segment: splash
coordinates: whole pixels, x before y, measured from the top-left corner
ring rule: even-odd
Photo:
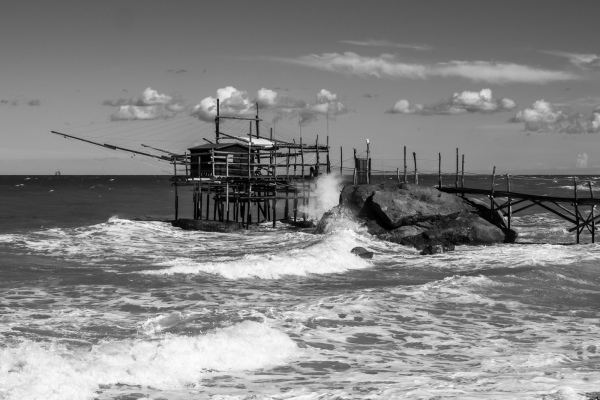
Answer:
[[[159,340],[140,340],[109,341],[93,347],[91,351],[74,351],[66,346],[25,341],[14,347],[0,349],[0,398],[4,400],[31,399],[58,400],[81,400],[93,398],[98,387],[119,384],[149,386],[160,389],[176,389],[190,387],[198,387],[203,376],[212,371],[241,371],[272,367],[283,364],[297,355],[298,349],[295,343],[285,334],[264,324],[251,321],[244,322],[197,337],[167,336]]]
[[[342,187],[342,183],[339,176],[332,174],[320,175],[316,183],[316,187],[311,195],[316,197],[315,201],[313,201],[306,207],[301,207],[299,211],[308,213],[309,219],[316,220],[320,219],[325,212],[339,204],[339,197]]]

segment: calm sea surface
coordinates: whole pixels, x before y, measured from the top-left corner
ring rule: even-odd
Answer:
[[[546,399],[582,399],[600,391],[600,245],[590,243],[590,234],[583,234],[581,245],[563,245],[576,241],[567,221],[533,209],[517,214],[512,223],[519,233],[519,244],[482,247],[460,246],[455,252],[421,257],[416,250],[378,240],[345,220],[330,234],[316,235],[309,230],[292,230],[283,225],[233,234],[182,231],[163,221],[173,218],[174,194],[167,177],[88,176],[0,177],[0,400],[140,399]],[[514,177],[512,189],[528,193],[572,196],[572,179],[554,176]],[[331,180],[320,185],[321,209],[335,204],[340,188]],[[583,177],[577,194],[589,198],[588,178],[596,196],[600,196],[600,177]],[[181,190],[181,216],[191,216],[190,190]],[[376,252],[372,260],[360,259],[349,252],[358,245]],[[490,187],[490,177],[467,177],[467,186]],[[435,185],[437,177],[421,177],[422,184]],[[505,179],[496,179],[498,190],[506,187]]]

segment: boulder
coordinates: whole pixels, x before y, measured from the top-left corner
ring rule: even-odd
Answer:
[[[374,253],[362,247],[354,247],[351,251],[351,253],[356,255],[362,258],[369,259],[373,258]]]
[[[505,242],[514,242],[517,233],[507,229],[501,214],[497,212],[493,213],[482,203],[463,198],[455,195],[441,192],[434,187],[385,182],[379,185],[345,186],[340,195],[340,204],[325,214],[317,226],[317,233],[328,232],[328,226],[340,218],[347,218],[357,222],[366,227],[369,233],[383,240],[412,246],[429,255],[453,250],[455,245],[461,244],[476,245],[486,245]]]

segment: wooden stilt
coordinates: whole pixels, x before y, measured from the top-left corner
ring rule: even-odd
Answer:
[[[340,147],[340,176],[344,177],[343,176],[343,149],[341,145]]]
[[[493,169],[492,177],[491,192],[490,197],[491,203],[490,207],[491,213],[491,218],[493,218],[493,215],[495,207],[494,194],[495,178],[496,166],[494,166]]]
[[[407,181],[407,157],[406,155],[407,151],[406,146],[404,146],[404,182],[406,185]]]
[[[577,188],[577,178],[573,177],[574,191],[574,206],[576,222],[576,228],[577,226],[576,233],[576,243],[579,244],[580,242],[580,234],[581,230],[579,228],[579,213],[578,209]]]
[[[595,209],[595,205],[593,205],[592,204],[590,213],[591,212],[590,216],[591,222],[591,229],[592,243],[595,243],[595,212],[594,214]],[[590,191],[590,195],[592,199],[594,199],[594,195],[593,193],[591,181],[588,181],[588,186]]]
[[[508,204],[507,217],[508,215],[507,222],[507,228],[509,229],[511,228],[512,208],[511,202],[512,200],[510,196],[508,198]],[[511,190],[511,179],[509,174],[506,175],[507,183],[507,190],[510,194]]]
[[[417,153],[413,152],[414,166],[414,181],[415,185],[417,185],[419,184],[418,177],[417,163],[416,154]]]
[[[456,172],[455,187],[458,188],[459,178],[459,150],[460,149],[456,148]]]
[[[438,153],[438,188],[440,188],[441,190],[442,184],[441,167],[441,153]]]

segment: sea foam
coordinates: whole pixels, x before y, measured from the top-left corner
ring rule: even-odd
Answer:
[[[294,342],[285,334],[267,325],[251,321],[244,321],[235,325],[196,337],[176,336],[167,335],[157,340],[139,339],[116,341],[107,341],[93,347],[91,351],[74,350],[62,345],[23,341],[18,345],[0,349],[0,398],[4,400],[40,399],[49,400],[80,400],[93,398],[98,387],[119,384],[149,386],[159,389],[176,389],[199,386],[203,376],[214,371],[241,371],[267,368],[283,364],[297,355],[299,350]]]

